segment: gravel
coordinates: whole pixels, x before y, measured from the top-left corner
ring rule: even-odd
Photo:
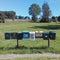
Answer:
[[[8,59],[21,58],[27,58],[27,57],[31,58],[35,57],[33,58],[39,57],[43,57],[56,58],[60,58],[60,54],[47,53],[44,53],[40,54],[0,54],[0,60],[5,59],[3,60]]]

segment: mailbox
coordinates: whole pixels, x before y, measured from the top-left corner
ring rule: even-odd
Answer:
[[[23,39],[23,33],[22,32],[18,32],[17,35],[17,39]]]
[[[10,39],[11,37],[11,33],[7,32],[5,34],[5,39]]]
[[[35,40],[35,32],[30,32],[30,40]]]
[[[35,33],[35,37],[38,38],[42,38],[43,36],[43,31],[36,31]]]
[[[29,31],[25,31],[21,32],[23,33],[23,39],[28,39],[29,37]]]
[[[55,40],[56,38],[56,32],[54,31],[50,31],[49,37],[51,40]]]
[[[16,39],[17,37],[17,33],[16,32],[12,32],[11,35],[11,39]]]
[[[43,38],[44,40],[48,40],[49,38],[49,32],[44,32],[43,34]]]

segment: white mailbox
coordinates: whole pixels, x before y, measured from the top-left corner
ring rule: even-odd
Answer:
[[[43,31],[36,31],[35,33],[35,37],[38,38],[42,38],[43,34]]]
[[[30,32],[30,40],[35,40],[35,32]]]

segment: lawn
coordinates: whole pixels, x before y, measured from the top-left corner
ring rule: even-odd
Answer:
[[[37,58],[17,58],[13,60],[60,60],[60,58],[53,58],[43,57],[39,58],[41,57]]]
[[[52,57],[54,58],[44,57],[36,57],[34,58],[21,58],[9,59],[6,60],[60,60],[60,58],[56,58]]]
[[[22,22],[24,21],[11,21],[13,22],[0,23],[0,54],[12,53],[19,54],[30,53],[28,54],[33,53],[40,53],[49,52],[56,53],[60,53],[60,24],[58,23],[52,23],[54,22],[50,23],[34,23],[26,21]],[[18,32],[26,30],[33,31],[48,31],[52,30],[52,29],[56,31],[56,40],[51,40],[50,43],[50,48],[46,47],[48,46],[48,41],[46,40],[41,39],[43,38],[36,38],[36,40],[34,41],[30,41],[29,39],[25,40],[27,39],[23,40],[19,40],[19,46],[21,46],[17,49],[15,48],[16,46],[16,38],[14,41],[13,39],[9,40],[5,40],[4,33],[7,32]],[[52,26],[56,26],[56,28],[54,27],[53,29]],[[59,26],[59,27],[58,28],[58,26]]]

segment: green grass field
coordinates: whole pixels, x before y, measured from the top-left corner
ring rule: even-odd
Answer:
[[[52,57],[54,58],[44,57],[36,57],[34,58],[21,58],[9,59],[6,60],[60,60],[60,58],[56,58]]]
[[[56,53],[60,53],[60,28],[60,24],[56,23],[58,24],[51,22],[53,23],[34,23],[25,21],[23,22],[19,21],[21,22],[17,21],[11,21],[13,22],[0,23],[0,54],[13,53],[18,54],[31,53],[40,53],[49,52]],[[16,49],[15,46],[16,48],[16,40],[11,39],[13,40],[5,40],[4,35],[5,32],[19,32],[24,30],[35,31],[48,31],[53,30],[51,28],[53,27],[51,26],[50,25],[54,25],[52,26],[56,25],[57,27],[55,28],[54,26],[54,30],[55,30],[57,34],[55,35],[57,36],[55,42],[54,40],[52,41],[51,39],[50,44],[50,48],[47,48],[48,44],[48,41],[46,40],[41,39],[43,38],[36,38],[36,40],[34,41],[30,41],[29,39],[25,40],[19,40],[19,44],[20,48]],[[50,26],[50,28],[48,27]],[[59,27],[58,27],[58,26],[59,26]]]
[[[44,57],[41,57],[37,58],[17,58],[12,60],[60,60],[60,58],[52,58]]]

